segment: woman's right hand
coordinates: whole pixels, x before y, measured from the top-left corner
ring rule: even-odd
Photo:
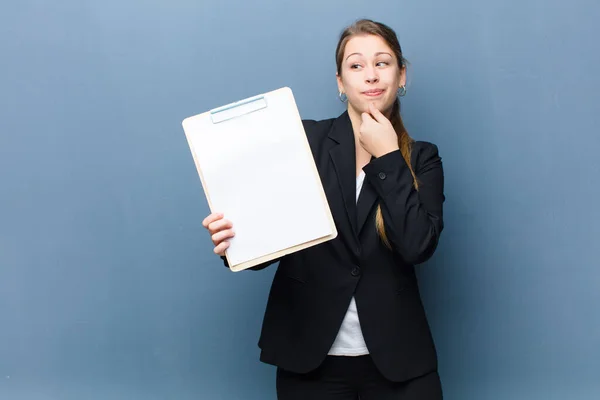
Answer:
[[[225,250],[230,246],[229,239],[235,236],[235,235],[231,221],[224,219],[224,215],[220,213],[212,213],[204,219],[202,224],[209,232],[214,245],[214,252],[220,256],[225,256]]]

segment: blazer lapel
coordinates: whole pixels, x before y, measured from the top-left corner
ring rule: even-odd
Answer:
[[[355,145],[353,131],[349,116],[346,111],[335,121],[329,134],[329,137],[334,140],[337,144],[332,147],[329,152],[332,160],[345,207],[347,216],[356,242],[358,242],[356,211],[356,176]]]
[[[366,221],[372,210],[376,202],[377,198],[377,193],[370,183],[365,178],[359,197],[357,207],[357,233],[360,234],[364,226]]]

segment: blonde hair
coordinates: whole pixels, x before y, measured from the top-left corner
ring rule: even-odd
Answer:
[[[406,68],[406,61],[403,56],[401,48],[396,34],[391,28],[384,24],[366,19],[362,19],[347,27],[342,33],[339,40],[336,51],[336,58],[337,72],[341,77],[342,67],[342,63],[346,45],[353,36],[362,35],[375,35],[381,37],[389,46],[398,60],[398,65],[401,70]],[[412,176],[414,186],[418,191],[418,182],[413,168],[411,164],[412,145],[414,141],[409,135],[403,123],[400,111],[400,103],[397,98],[392,109],[390,120],[397,134],[399,147],[402,155],[408,166]],[[392,248],[386,234],[381,207],[380,204],[377,209],[375,222],[377,231],[383,242],[388,248]]]

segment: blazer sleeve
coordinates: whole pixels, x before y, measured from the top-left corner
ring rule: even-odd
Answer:
[[[413,154],[411,158],[415,159],[415,173],[418,183],[418,190],[414,187],[412,175],[400,151],[396,150],[373,160],[363,168],[368,181],[376,190],[380,199],[380,203],[386,235],[394,250],[399,253],[406,262],[412,264],[418,264],[427,261],[433,254],[437,246],[443,227],[444,179],[442,162],[438,152],[438,148],[434,144],[425,142],[416,142],[413,146]]]
[[[247,269],[250,270],[257,271],[266,268],[271,265],[279,261],[280,261],[281,258],[278,258],[262,263]],[[225,267],[230,268],[230,267],[225,256],[219,256],[222,260]]]

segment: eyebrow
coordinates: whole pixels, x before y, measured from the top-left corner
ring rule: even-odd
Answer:
[[[376,55],[374,56],[385,55],[389,55],[391,57],[392,55],[390,53],[386,52],[378,52],[374,54]],[[359,55],[362,56],[362,53],[360,53],[356,52],[358,53],[353,53],[349,55],[346,59],[347,61],[351,56],[355,55]]]

